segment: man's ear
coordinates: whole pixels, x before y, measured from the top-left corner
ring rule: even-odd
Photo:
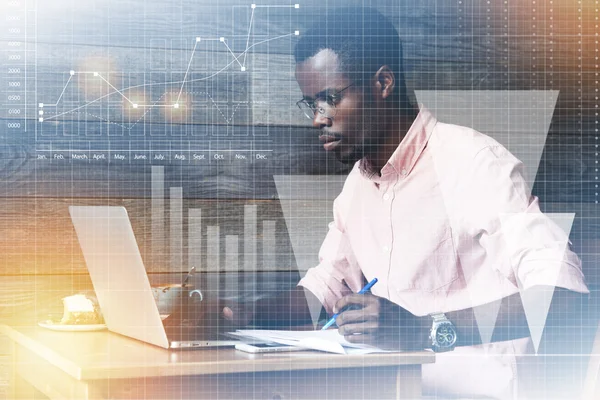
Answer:
[[[392,95],[394,90],[396,81],[394,73],[391,70],[386,64],[378,70],[374,76],[375,85],[379,96],[383,99],[385,99]]]

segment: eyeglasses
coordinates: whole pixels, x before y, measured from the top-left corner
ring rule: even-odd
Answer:
[[[304,98],[298,101],[296,105],[303,111],[307,118],[313,120],[317,113],[321,114],[324,118],[332,119],[335,117],[336,109],[336,104],[342,99],[341,93],[353,85],[353,83],[334,93],[326,93],[313,100],[311,100]]]

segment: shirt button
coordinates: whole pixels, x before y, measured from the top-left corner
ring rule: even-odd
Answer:
[[[384,194],[383,198],[386,202],[388,199],[389,201],[390,195],[386,193],[387,194]]]
[[[406,169],[402,169],[401,171],[401,175],[404,176],[408,175],[407,174],[407,173]]]

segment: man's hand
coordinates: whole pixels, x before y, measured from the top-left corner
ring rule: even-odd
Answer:
[[[384,349],[403,350],[419,350],[425,348],[431,322],[430,317],[417,317],[396,304],[386,299],[369,294],[350,294],[338,300],[333,309],[334,313],[342,311],[336,319],[340,334],[344,336],[349,342],[370,344]]]
[[[225,320],[228,321],[232,328],[239,328],[247,326],[251,323],[254,317],[254,310],[253,304],[239,303],[231,303],[225,305],[222,309],[222,315]]]
[[[191,326],[195,326],[198,331],[205,335],[214,335],[229,332],[247,326],[252,319],[251,309],[243,303],[224,302],[223,300],[206,299],[201,302],[194,302],[190,301],[186,306],[176,311],[163,321],[164,327]]]

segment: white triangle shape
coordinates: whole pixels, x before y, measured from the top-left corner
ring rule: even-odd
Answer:
[[[539,348],[549,309],[554,291],[554,287],[536,286],[521,292],[521,297],[534,348],[535,353],[537,354]]]
[[[419,90],[414,92],[419,103],[423,103],[435,116],[441,122],[464,126],[472,128],[493,138],[505,147],[518,159],[524,163],[524,178],[529,188],[529,196],[536,176],[559,92],[554,90],[466,91],[435,91]]]
[[[543,287],[523,288],[520,281],[518,281],[523,307],[528,323],[534,347],[536,354],[539,348],[554,289],[558,281],[560,271],[556,268],[544,272],[546,278],[551,284]],[[502,229],[510,232],[514,231],[513,225],[524,225],[532,227],[538,232],[532,231],[530,237],[521,237],[513,241],[511,235],[505,235],[508,249],[514,249],[524,247],[536,247],[537,237],[546,231],[550,232],[556,231],[556,227],[548,226],[547,231],[540,224],[541,220],[534,214],[517,213],[519,214],[503,214],[500,218]],[[547,213],[546,225],[558,225],[565,233],[561,240],[560,246],[563,255],[568,247],[568,236],[571,230],[575,215],[574,213]],[[526,241],[532,241],[531,245]]]
[[[310,313],[312,322],[315,329],[318,323],[322,308],[322,304],[308,289],[304,288],[305,297],[307,301],[307,305]]]
[[[526,316],[536,355],[541,342],[542,336],[552,299],[552,296],[557,283],[560,271],[555,270],[547,273],[554,273],[550,280],[554,285],[543,287],[535,287],[525,290],[521,290],[521,298]],[[564,254],[568,248],[568,238],[574,221],[575,213],[548,213],[547,215],[551,221],[560,227],[566,234],[564,241],[561,245]]]
[[[317,266],[319,249],[328,231],[328,225],[333,219],[333,201],[341,193],[346,177],[345,175],[326,176],[306,175],[275,175],[274,179],[299,273],[302,279],[305,275],[308,269]],[[308,305],[314,325],[318,322],[322,306],[318,301],[309,301]],[[315,296],[307,296],[307,299],[311,299]]]
[[[478,306],[474,307],[473,310],[476,320],[482,343],[490,343],[492,338],[497,318],[502,301],[500,298],[499,300]]]
[[[548,91],[415,91],[418,102],[424,104],[435,116],[441,122],[470,127],[493,138],[505,147],[524,164],[524,178],[528,186],[526,195],[529,196],[536,176],[559,92],[554,90]],[[489,343],[493,334],[501,302],[497,300],[480,306],[476,301],[480,296],[480,288],[485,282],[473,282],[472,279],[483,279],[467,272],[464,277],[467,283],[472,282],[475,288],[468,291],[474,306],[474,314],[483,343]],[[487,293],[489,299],[500,299],[505,296],[502,292],[492,293]]]

